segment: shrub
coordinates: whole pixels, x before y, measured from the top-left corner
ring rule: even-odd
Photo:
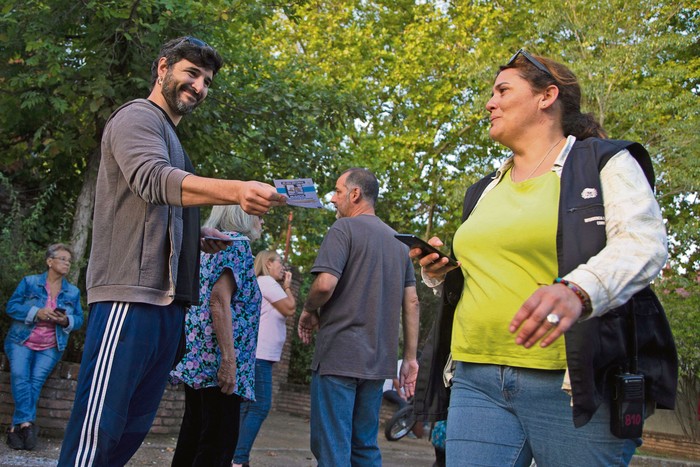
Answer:
[[[679,276],[663,281],[663,290],[659,295],[668,316],[678,351],[679,365],[679,381],[675,414],[684,433],[687,437],[695,441],[700,440],[700,423],[697,410],[700,399],[700,329],[698,325],[700,321],[700,276],[693,278]]]

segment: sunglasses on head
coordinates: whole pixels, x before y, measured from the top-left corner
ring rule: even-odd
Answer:
[[[539,61],[526,51],[526,50],[521,48],[513,55],[507,63],[506,66],[511,66],[515,61],[520,54],[526,59],[533,65],[541,71],[545,73],[549,76],[554,79],[554,77],[550,71]]]
[[[189,43],[198,47],[210,47],[207,43],[201,40],[191,36],[186,36],[174,46],[172,47],[175,48],[179,46],[184,43]]]

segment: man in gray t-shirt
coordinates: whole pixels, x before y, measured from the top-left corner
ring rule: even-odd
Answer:
[[[303,342],[310,344],[314,331],[318,330],[312,366],[311,403],[311,449],[320,467],[346,465],[381,466],[381,455],[377,443],[377,436],[384,379],[395,377],[398,354],[399,322],[403,314],[404,349],[403,362],[400,371],[400,383],[408,397],[413,395],[418,368],[416,353],[418,335],[419,305],[416,291],[414,270],[406,246],[394,238],[395,231],[376,217],[374,208],[378,195],[378,181],[369,170],[354,168],[346,171],[338,178],[331,202],[336,206],[338,218],[325,237],[311,272],[316,275],[299,320],[298,333]]]

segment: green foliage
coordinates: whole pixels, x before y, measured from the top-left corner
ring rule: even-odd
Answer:
[[[5,260],[0,271],[0,314],[5,317],[5,308],[7,302],[22,278],[32,271],[42,271],[46,266],[43,260],[43,251],[39,246],[32,243],[32,238],[35,232],[33,227],[39,225],[40,210],[35,210],[26,216],[21,212],[17,197],[5,177],[0,174],[0,185],[3,191],[8,192],[11,203],[9,214],[0,214],[0,254]]]
[[[53,215],[61,215],[73,204],[84,178],[89,154],[97,148],[105,118],[122,102],[148,93],[150,62],[163,39],[183,34],[199,35],[218,48],[226,60],[206,104],[180,125],[181,136],[201,175],[265,180],[302,175],[312,176],[322,192],[329,192],[338,173],[352,164],[373,168],[383,182],[380,215],[398,230],[449,239],[460,221],[454,214],[466,186],[490,170],[505,150],[488,140],[484,106],[497,65],[521,45],[569,63],[581,78],[586,108],[605,122],[611,136],[641,140],[650,148],[659,165],[659,192],[674,242],[682,245],[697,240],[698,228],[685,228],[685,221],[699,217],[697,200],[687,196],[697,193],[698,163],[691,150],[697,146],[698,103],[697,12],[688,1],[667,5],[657,1],[594,3],[580,1],[418,2],[404,0],[269,4],[250,2],[146,0],[131,4],[116,1],[75,3],[57,0],[14,2],[0,19],[0,81],[14,92],[0,94],[0,142],[0,166],[20,192],[40,189],[40,181],[56,182]],[[299,266],[307,268],[331,215],[322,211],[295,212],[293,250]],[[286,228],[286,211],[270,217],[266,229],[272,243],[282,243]],[[673,244],[672,259],[677,262],[684,253]]]
[[[463,141],[473,136],[470,146],[475,148],[484,136],[478,138],[471,105],[478,94],[467,90],[474,82],[486,87],[485,70],[474,65],[479,58],[467,53],[476,42],[474,15],[487,12],[485,7],[475,7],[455,17],[443,13],[429,2],[421,5],[406,1],[388,2],[325,2],[323,9],[311,4],[298,5],[294,17],[304,21],[290,20],[273,32],[273,39],[282,51],[280,60],[297,56],[302,49],[305,59],[343,87],[355,90],[366,111],[347,129],[343,144],[349,154],[344,166],[330,165],[339,169],[354,165],[366,166],[378,173],[382,186],[382,200],[378,207],[380,216],[400,231],[433,233],[433,226],[451,223],[451,228],[438,227],[445,235],[454,230],[455,220],[446,198],[452,193],[444,188],[455,179],[463,180],[463,170],[468,166],[480,165],[478,151],[467,154]],[[465,29],[451,27],[455,24],[469,25]]]
[[[700,275],[693,279],[681,276],[673,276],[662,281],[663,292],[659,296],[666,310],[673,331],[679,358],[679,386],[676,413],[679,422],[686,436],[696,441],[700,440],[700,423],[696,418],[698,401],[700,400],[700,328],[698,324],[700,320]]]

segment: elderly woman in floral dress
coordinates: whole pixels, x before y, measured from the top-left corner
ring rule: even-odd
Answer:
[[[227,248],[214,254],[201,253],[200,287],[201,305],[191,307],[186,315],[185,326],[186,353],[170,375],[173,383],[185,382],[185,411],[173,460],[172,466],[230,466],[238,436],[241,399],[254,400],[255,358],[260,308],[262,298],[254,271],[254,261],[249,242],[260,237],[262,225],[261,219],[247,214],[237,206],[215,206],[205,226],[216,228],[230,238]]]

